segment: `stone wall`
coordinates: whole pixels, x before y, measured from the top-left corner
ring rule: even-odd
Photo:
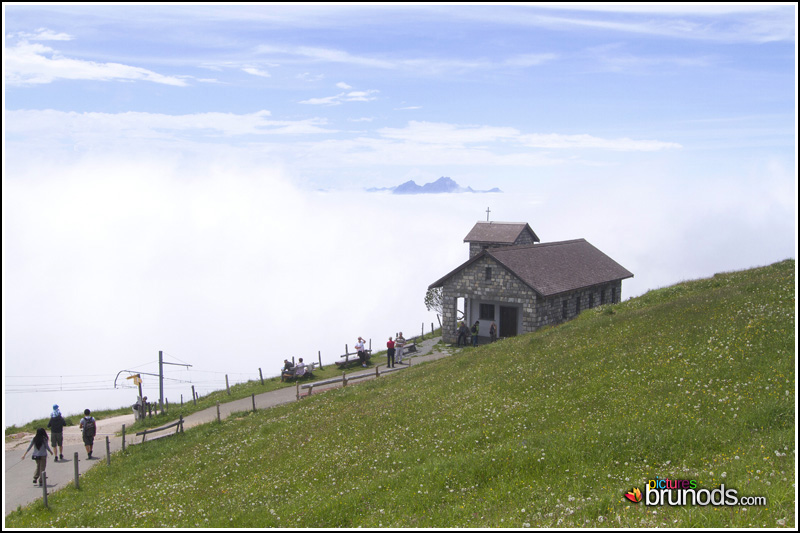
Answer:
[[[529,324],[533,325],[536,299],[536,293],[492,258],[484,257],[456,274],[446,282],[443,288],[443,341],[448,342],[456,342],[455,331],[457,326],[456,315],[456,304],[457,298],[463,298],[517,306],[521,308],[523,331],[530,331]],[[486,279],[486,268],[491,268],[491,279]],[[476,318],[471,316],[471,323],[475,322]],[[488,331],[488,325],[480,329]]]
[[[548,299],[540,298],[534,313],[535,317],[531,329],[526,331],[534,331],[543,327],[561,323],[574,318],[584,310],[606,304],[617,303],[621,300],[621,279],[601,286],[592,287],[572,292],[554,296]],[[612,289],[613,291],[613,303],[612,300]]]
[[[454,344],[457,339],[455,333],[457,325],[456,308],[457,298],[502,305],[516,306],[521,310],[521,328],[519,334],[535,331],[546,326],[558,324],[574,318],[583,310],[605,304],[618,303],[621,299],[621,280],[547,298],[543,298],[492,258],[485,257],[448,279],[443,288],[443,341]],[[486,279],[486,268],[491,268],[491,279]],[[488,331],[488,325],[481,324],[481,331]],[[472,316],[469,322],[474,323],[477,318]]]

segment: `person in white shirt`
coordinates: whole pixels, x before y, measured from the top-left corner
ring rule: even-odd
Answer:
[[[366,354],[364,340],[363,338],[359,336],[355,347],[357,351],[359,359],[363,367],[367,367],[366,360]]]
[[[398,364],[402,364],[403,354],[403,348],[407,340],[403,336],[403,332],[399,332],[395,339],[395,362]]]

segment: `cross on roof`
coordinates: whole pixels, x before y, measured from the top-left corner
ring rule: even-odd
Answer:
[[[489,219],[490,210],[488,206],[486,211],[487,213],[487,221],[488,223]]]

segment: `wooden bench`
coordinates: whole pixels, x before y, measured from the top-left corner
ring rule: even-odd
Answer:
[[[357,352],[355,353],[347,353],[340,356],[340,358],[344,358],[344,360],[336,361],[336,365],[342,368],[355,361],[357,362],[360,361],[359,357]],[[370,362],[371,356],[371,350],[365,350],[366,356],[366,360]]]
[[[308,376],[313,378],[313,371],[320,366],[318,362],[313,362],[301,367],[295,366],[292,370],[292,375],[288,375],[288,374],[285,370],[281,370],[281,381],[285,381],[290,380],[297,379]],[[302,370],[302,374],[298,373]]]

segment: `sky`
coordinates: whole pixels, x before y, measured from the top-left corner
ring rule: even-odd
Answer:
[[[172,403],[189,397],[192,383],[202,394],[235,382],[276,374],[284,358],[301,357],[330,364],[362,335],[378,349],[401,329],[408,338],[437,319],[423,304],[427,286],[468,259],[464,236],[480,220],[528,222],[544,243],[583,237],[635,274],[623,283],[623,299],[678,282],[797,257],[797,13],[795,4],[501,5],[38,5],[3,3],[3,417],[5,426],[48,415],[55,402],[65,414],[134,403],[128,371],[156,373],[159,350],[166,361],[193,366],[167,366],[165,395]],[[365,189],[434,181],[443,175],[479,191],[499,187],[503,193],[400,196]],[[145,395],[158,397],[157,380],[144,375]]]

